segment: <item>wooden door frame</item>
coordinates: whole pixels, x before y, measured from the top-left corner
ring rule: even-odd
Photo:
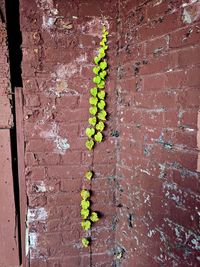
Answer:
[[[25,170],[25,158],[24,151],[25,153],[24,138],[24,133],[23,112],[23,97],[22,88],[20,87],[16,87],[15,90],[15,105],[16,121],[17,149],[18,165],[19,193],[20,213],[19,224],[21,236],[19,237],[21,241],[21,260],[22,264],[21,266],[25,267],[27,266],[26,261],[26,225],[27,203],[26,191]]]

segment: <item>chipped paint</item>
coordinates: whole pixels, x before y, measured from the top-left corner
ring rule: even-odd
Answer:
[[[29,208],[27,212],[26,221],[26,235],[25,240],[26,238],[26,245],[25,243],[26,249],[26,255],[28,255],[31,249],[33,249],[37,251],[37,246],[38,234],[34,232],[29,232],[29,227],[30,223],[35,222],[44,222],[47,220],[48,216],[48,214],[45,208],[43,207],[39,208]],[[34,253],[32,252],[30,256],[32,258],[34,258]]]
[[[149,232],[147,234],[148,237],[152,237],[156,232],[155,230],[149,230]]]
[[[39,184],[37,184],[36,192],[46,192],[47,190],[46,185],[45,187],[44,181],[40,181],[42,182]]]
[[[183,22],[187,24],[190,24],[196,21],[200,18],[200,3],[196,2],[198,3],[192,3],[188,6],[184,7],[182,17]]]
[[[91,18],[91,20],[87,22],[82,26],[80,26],[80,28],[81,32],[97,37],[101,37],[102,27],[102,25],[103,23],[109,32],[109,24],[108,19],[104,16],[103,16],[100,18],[97,17]]]
[[[148,175],[152,174],[147,170],[141,169],[140,170],[140,171],[147,174]]]
[[[33,232],[30,232],[29,235],[29,248],[36,248],[37,244],[37,233]]]
[[[36,221],[45,221],[47,219],[48,215],[46,209],[43,207],[39,208],[30,208],[28,209],[27,218],[28,223]]]
[[[42,24],[42,28],[50,32],[51,29],[53,28],[56,21],[59,18],[58,13],[59,13],[58,11],[54,6],[53,0],[36,0],[37,6],[39,8],[42,10],[43,14],[42,19],[43,17]]]
[[[49,140],[53,140],[53,141],[56,145],[54,152],[59,154],[64,155],[67,149],[68,150],[70,147],[70,145],[67,138],[63,137],[62,137],[58,134],[59,132],[59,127],[57,123],[55,122],[54,121],[51,125],[51,128],[47,131],[42,131],[40,134],[40,136]]]
[[[182,19],[183,17],[183,22],[188,24],[192,23],[192,19],[190,15],[186,9],[184,9]]]
[[[78,95],[79,93],[75,90],[74,89],[69,87],[69,80],[76,75],[80,74],[82,70],[82,63],[88,62],[87,61],[87,56],[86,54],[82,54],[73,61],[67,64],[60,64],[56,66],[55,70],[51,74],[52,81],[52,85],[48,90],[49,93],[54,95],[58,97],[60,97],[67,94],[74,95]]]

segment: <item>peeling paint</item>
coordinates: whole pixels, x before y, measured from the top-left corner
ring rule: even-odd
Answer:
[[[183,22],[188,24],[192,23],[192,19],[190,15],[186,9],[184,9],[183,14]]]
[[[51,140],[51,138],[56,145],[55,151],[54,152],[59,154],[64,155],[66,151],[66,150],[70,148],[70,145],[67,138],[65,138],[61,137],[58,133],[59,131],[59,127],[57,123],[55,122],[54,121],[51,125],[51,129],[50,127],[49,131],[42,131],[40,134],[41,137]]]
[[[184,6],[182,17],[183,22],[187,24],[190,24],[196,21],[200,18],[200,3],[197,2],[197,3],[194,2],[189,5],[185,7]]]
[[[56,66],[55,71],[51,73],[52,81],[52,85],[48,90],[48,92],[58,97],[60,97],[67,94],[74,95],[78,95],[79,93],[75,90],[73,88],[69,88],[69,79],[71,79],[75,75],[80,73],[82,69],[82,64],[79,63],[82,63],[87,62],[87,56],[88,55],[84,54],[76,58],[75,59],[74,61],[67,64],[58,64],[60,65]]]
[[[37,184],[37,187],[36,192],[46,192],[47,191],[46,187],[44,183],[44,181],[40,181],[42,182],[39,184]]]
[[[108,31],[109,29],[109,24],[108,19],[104,16],[103,16],[100,18],[97,17],[91,18],[92,19],[85,24],[85,25],[80,27],[81,32],[97,37],[101,37],[102,28],[102,24],[104,24],[106,27]]]
[[[28,224],[29,222],[40,221],[45,221],[47,218],[48,217],[46,209],[43,207],[39,208],[31,208],[33,209],[29,208],[28,210],[27,217]]]
[[[33,232],[30,232],[29,235],[29,248],[36,248],[37,244],[37,233]]]
[[[37,222],[45,221],[47,220],[48,214],[45,208],[43,207],[40,208],[29,208],[27,213],[26,220],[26,245],[26,254],[27,256],[30,251],[30,249],[37,249],[37,246],[38,234],[34,232],[29,232],[29,225],[32,221],[33,222],[39,221]],[[35,257],[31,253],[30,257],[33,258]]]

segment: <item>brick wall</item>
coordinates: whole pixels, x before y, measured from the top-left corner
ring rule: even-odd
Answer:
[[[120,44],[119,61],[117,87],[119,97],[117,105],[120,137],[118,142],[117,159],[117,178],[118,182],[117,199],[117,206],[118,222],[116,236],[120,266],[198,266],[200,259],[198,255],[199,245],[199,175],[196,171],[197,167],[197,118],[200,100],[199,86],[200,82],[200,48],[199,44],[200,36],[199,28],[200,6],[199,1],[164,1],[121,1],[120,10],[121,22],[119,26]]]
[[[86,1],[20,0],[20,22],[23,40],[22,47],[23,57],[22,66],[24,106],[25,158],[28,207],[27,222],[27,254],[31,267],[60,266],[120,266],[126,267],[163,266],[198,266],[198,228],[199,212],[197,160],[197,117],[199,105],[199,60],[199,1],[113,1]],[[92,84],[92,60],[99,43],[102,20],[108,25],[110,46],[108,59],[110,67],[107,87],[109,120],[106,131],[106,141],[97,146],[93,156],[85,149],[85,131],[88,117],[88,91]],[[80,191],[83,186],[83,174],[92,164],[97,174],[92,184],[92,206],[103,214],[102,218],[92,229],[92,244],[90,250],[81,248],[80,239],[82,233],[80,225]]]
[[[112,254],[114,242],[113,218],[115,213],[114,200],[114,180],[116,161],[114,129],[115,130],[115,72],[115,61],[112,55],[116,55],[115,33],[116,29],[113,14],[117,13],[115,1],[108,1],[103,6],[97,1],[32,1],[22,0],[20,8],[21,22],[23,60],[22,64],[24,107],[25,157],[28,204],[27,227],[28,232],[27,247],[27,254],[30,259],[31,266],[71,266],[95,266],[110,265],[112,261]],[[92,77],[93,58],[99,46],[102,27],[102,16],[105,23],[108,27],[110,33],[109,37],[110,47],[108,60],[110,64],[109,77],[106,89],[108,95],[107,100],[108,104],[107,108],[110,118],[105,134],[106,141],[96,147],[93,155],[86,150],[85,143],[86,139],[85,130],[89,116],[89,89],[93,86]],[[84,233],[81,231],[80,202],[80,191],[83,186],[83,180],[84,174],[92,164],[95,171],[95,177],[92,183],[92,209],[100,212],[103,216],[101,220],[92,227],[92,244],[91,249],[83,249],[80,240]]]

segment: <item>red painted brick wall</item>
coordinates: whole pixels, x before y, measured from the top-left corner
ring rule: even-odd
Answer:
[[[199,65],[200,61],[199,44],[199,5],[196,0],[192,5],[187,1],[113,1],[83,1],[20,0],[20,7],[23,57],[22,66],[23,79],[26,176],[28,204],[27,227],[27,255],[32,266],[122,266],[126,267],[185,266],[197,266],[199,260],[197,256],[199,211],[197,160],[197,116],[199,105]],[[99,43],[102,20],[109,26],[110,38],[109,63],[110,67],[107,87],[109,120],[106,132],[106,141],[96,147],[93,158],[85,148],[85,137],[84,130],[87,125],[88,113],[88,91],[92,84],[92,60]],[[90,249],[82,249],[80,243],[82,233],[80,225],[80,198],[79,193],[83,185],[83,174],[92,163],[97,173],[92,185],[93,193],[92,197],[93,207],[104,215],[92,230],[93,241]]]
[[[197,117],[200,101],[200,70],[199,66],[200,60],[200,33],[199,29],[200,5],[197,1],[164,1],[121,1],[120,14],[121,22],[119,26],[120,46],[117,90],[119,95],[117,105],[120,136],[118,146],[117,178],[119,186],[117,194],[119,222],[117,226],[116,241],[118,248],[121,265],[125,267],[130,266],[199,266],[199,186],[199,175],[196,171],[197,167]]]
[[[22,0],[20,5],[23,57],[22,68],[23,78],[25,146],[27,194],[28,198],[27,232],[27,256],[30,260],[31,266],[71,266],[95,266],[110,265],[113,259],[114,237],[113,223],[115,214],[114,197],[114,179],[116,163],[115,142],[113,135],[115,129],[116,99],[115,90],[116,72],[114,55],[116,55],[116,45],[115,41],[116,23],[113,14],[117,14],[117,7],[115,1],[110,1],[103,5],[97,1],[39,1]],[[85,143],[86,139],[85,130],[89,116],[89,89],[93,86],[92,77],[93,58],[99,46],[102,27],[102,17],[109,30],[109,40],[110,44],[109,57],[110,71],[106,90],[108,94],[107,100],[108,104],[107,108],[110,118],[105,134],[106,141],[96,147],[93,155],[86,150]],[[80,191],[83,186],[84,174],[92,164],[95,171],[95,177],[92,183],[92,209],[100,212],[103,216],[101,220],[92,227],[92,244],[91,249],[83,249],[80,241],[84,234],[81,229],[80,204]]]

